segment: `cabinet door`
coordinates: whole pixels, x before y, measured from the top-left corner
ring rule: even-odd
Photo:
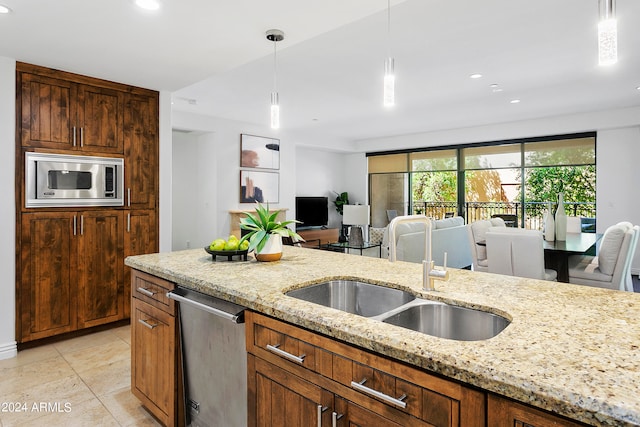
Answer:
[[[124,258],[135,255],[158,252],[158,230],[155,211],[151,210],[131,210],[126,213],[126,224],[124,236]],[[124,316],[129,318],[130,312],[131,287],[126,284],[131,283],[131,267],[124,266],[124,281],[125,286],[124,305]]]
[[[132,358],[131,375],[132,393],[142,401],[145,406],[166,426],[175,425],[176,409],[175,401],[177,394],[176,367],[176,331],[175,318],[164,312],[152,306],[134,298],[132,302],[132,317],[131,321],[132,341]]]
[[[578,427],[586,425],[579,423],[570,421],[558,416],[515,402],[490,394],[488,400],[488,412],[487,425],[494,427]]]
[[[159,166],[158,165],[158,126],[159,121],[158,110],[158,97],[127,94],[124,121],[125,178],[126,206],[133,208],[146,209],[144,208],[155,209],[157,202]]]
[[[335,398],[335,414],[332,413],[332,418],[336,420],[332,425],[343,427],[363,427],[367,426],[386,427],[404,427],[404,425],[389,420],[371,411],[357,405],[350,401],[340,398]],[[418,425],[418,420],[416,420],[416,425]]]
[[[333,394],[274,365],[252,355],[248,355],[248,366],[249,426],[306,426],[329,425],[333,406]]]
[[[21,278],[18,289],[18,313],[19,341],[24,342],[76,330],[76,244],[77,240],[74,236],[74,213],[61,212],[59,213],[38,213],[22,215],[21,237]]]
[[[21,137],[22,145],[28,147],[37,147],[61,149],[74,149],[75,136],[74,129],[76,118],[76,106],[75,102],[77,91],[76,85],[68,81],[27,73],[21,73],[21,90],[20,94],[21,104]]]
[[[107,153],[123,153],[123,134],[124,104],[124,93],[117,90],[84,85],[79,85],[77,102],[78,106],[77,125],[78,132],[77,139],[77,145],[84,151]]]
[[[123,212],[114,210],[108,211],[89,211],[81,212],[78,243],[78,313],[79,327],[84,328],[119,320],[124,318],[123,243]]]

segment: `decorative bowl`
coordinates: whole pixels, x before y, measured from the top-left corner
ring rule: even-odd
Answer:
[[[241,260],[247,261],[248,250],[223,251],[217,251],[211,250],[208,246],[204,246],[204,250],[212,256],[212,260],[215,261],[217,257],[227,257],[227,260],[230,261],[232,260],[234,256],[240,256]]]

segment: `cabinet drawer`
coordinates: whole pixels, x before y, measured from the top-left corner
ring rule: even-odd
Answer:
[[[132,270],[131,280],[132,290],[132,296],[137,299],[144,301],[153,306],[160,309],[175,317],[175,302],[167,297],[167,293],[175,288],[175,284],[171,282],[159,278],[137,270]]]
[[[285,332],[278,331],[256,322],[252,327],[253,333],[248,335],[254,339],[246,345],[251,348],[258,354],[266,352],[270,353],[281,358],[285,364],[292,364],[300,366],[330,378],[332,375],[332,354],[304,340],[295,337]]]
[[[332,383],[339,384],[340,390],[352,400],[361,402],[365,408],[372,410],[381,406],[386,407],[380,413],[393,420],[395,411],[399,411],[438,427],[484,427],[486,400],[486,394],[458,383],[432,374],[426,371],[304,329],[252,312],[246,312],[248,352],[257,355],[297,374],[302,375],[301,366],[325,377]],[[276,350],[281,350],[298,357],[294,359]],[[278,345],[275,352],[267,348],[267,344],[271,347]],[[373,401],[384,403],[384,405],[369,403]]]

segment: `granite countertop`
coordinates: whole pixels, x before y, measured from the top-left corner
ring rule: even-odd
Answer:
[[[237,303],[251,309],[496,393],[593,425],[640,425],[640,294],[451,269],[449,282],[436,281],[436,291],[422,292],[422,265],[295,247],[285,247],[282,260],[261,264],[250,256],[248,261],[228,261],[220,259],[216,262],[202,249],[127,257],[126,265],[187,287]],[[419,297],[494,312],[511,320],[511,324],[494,338],[482,341],[456,341],[439,338],[285,296],[282,292],[335,278],[354,278],[411,291]]]

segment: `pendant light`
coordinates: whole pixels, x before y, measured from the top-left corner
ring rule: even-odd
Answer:
[[[612,65],[617,62],[617,23],[615,15],[615,0],[599,0],[599,13],[598,34],[598,41],[599,65],[603,66]]]
[[[384,88],[383,86],[383,105],[386,107],[393,107],[395,104],[395,66],[394,59],[391,55],[391,39],[390,35],[391,31],[390,4],[390,0],[388,0],[387,21],[388,32],[387,36],[388,48],[388,55],[385,61]]]
[[[273,42],[274,48],[274,71],[273,90],[271,94],[270,119],[271,127],[273,129],[279,129],[280,123],[279,96],[277,90],[277,51],[276,46],[278,42],[284,40],[284,34],[281,30],[271,29],[266,32],[266,37],[268,40]]]

